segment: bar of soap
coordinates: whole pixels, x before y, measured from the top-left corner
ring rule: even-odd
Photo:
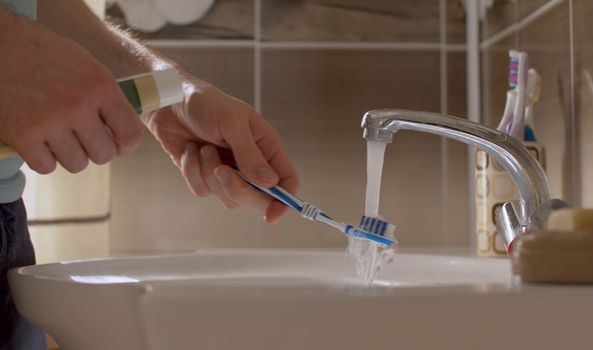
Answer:
[[[549,216],[547,223],[547,229],[551,231],[570,232],[593,228],[593,209],[573,209],[569,208],[555,211]]]
[[[513,274],[520,276],[523,282],[544,283],[589,284],[593,283],[593,228],[571,232],[551,231],[534,231],[519,236],[515,243],[511,256]],[[562,222],[566,227],[575,223]],[[585,222],[580,220],[579,224]]]

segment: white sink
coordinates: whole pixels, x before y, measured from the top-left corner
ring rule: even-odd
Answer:
[[[593,343],[593,287],[553,287],[512,285],[508,260],[454,256],[399,253],[392,264],[383,269],[373,287],[364,286],[354,277],[354,265],[341,251],[261,250],[209,250],[187,255],[138,257],[68,262],[19,268],[10,272],[9,280],[20,313],[52,334],[64,350],[108,349],[112,350],[201,349],[364,349],[391,347],[399,349],[483,349],[518,348],[522,343],[529,348],[547,349],[570,348],[570,344]]]

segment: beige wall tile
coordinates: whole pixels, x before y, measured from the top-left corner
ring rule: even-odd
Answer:
[[[447,181],[443,184],[447,186],[446,197],[443,206],[444,214],[446,217],[443,222],[444,230],[443,244],[446,246],[465,247],[470,245],[472,232],[470,232],[470,206],[475,203],[469,198],[468,187],[469,180],[468,171],[468,148],[465,144],[453,141],[447,141]]]
[[[550,1],[548,0],[519,0],[517,1],[518,5],[518,14],[519,18],[523,18],[527,16],[534,11],[546,3]]]
[[[366,164],[366,146],[361,136],[360,121],[364,112],[371,109],[387,107],[439,111],[439,85],[438,52],[362,51],[339,50],[321,51],[313,50],[303,51],[265,50],[263,54],[262,103],[264,114],[278,129],[302,179],[301,197],[325,210],[340,220],[357,223],[363,211]],[[398,237],[405,246],[432,245],[441,243],[441,225],[440,138],[428,135],[403,131],[396,136],[394,143],[388,147],[385,162],[381,212],[399,226]],[[343,238],[318,224],[312,226],[297,217],[279,225],[263,227],[262,245],[275,245],[323,246],[343,243]]]
[[[93,218],[109,216],[110,190],[109,164],[100,166],[91,163],[87,168],[76,174],[70,173],[60,165],[56,167],[55,171],[48,175],[42,175],[31,169],[25,164],[22,169],[26,177],[26,186],[22,197],[25,203],[27,211],[28,220],[48,220]]]
[[[256,242],[256,234],[260,219],[256,212],[245,209],[233,211],[225,210],[213,197],[205,198],[196,198],[189,191],[179,172],[148,131],[142,146],[133,154],[116,159],[112,163],[112,191],[111,250],[115,252],[122,251],[191,251],[199,248],[224,246],[237,247],[254,246]]]
[[[462,51],[460,52],[449,52],[447,55],[447,111],[450,115],[462,118],[467,118],[467,89],[466,85],[467,81],[466,72],[466,51]]]
[[[446,22],[447,42],[449,43],[465,43],[466,39],[465,11],[461,0],[446,0],[446,6],[447,24]]]
[[[285,121],[292,122],[310,120],[317,121],[320,117],[352,122],[358,129],[363,112],[376,108],[395,108],[429,110],[437,111],[439,107],[439,53],[434,51],[366,50],[299,50],[265,49],[262,54],[262,90],[263,110],[266,117],[274,123]],[[295,111],[293,106],[298,106],[299,110]]]
[[[482,39],[488,38],[506,28],[517,20],[517,1],[513,0],[496,0],[493,7],[486,12],[486,17],[481,22],[481,33]]]
[[[99,222],[40,225],[31,225],[29,229],[32,242],[35,248],[36,262],[39,264],[54,263],[60,261],[99,258],[110,256],[109,229],[109,219]]]
[[[138,32],[135,34],[144,39],[252,39],[254,35],[254,0],[217,0],[207,14],[202,18],[196,22],[188,25],[178,25],[168,24],[159,31],[152,33],[146,33]],[[125,21],[123,13],[117,5],[114,5],[106,12],[112,22],[125,26]]]
[[[290,1],[262,0],[262,33],[264,41],[330,41],[395,42],[439,42],[439,2],[432,0],[402,0],[398,1],[384,0],[369,1],[351,0],[302,0]]]
[[[252,48],[161,48],[159,51],[171,58],[195,75],[215,85],[227,93],[252,104],[254,97],[253,87],[254,81],[254,53]]]
[[[496,0],[492,8],[489,8],[486,13],[486,17],[481,21],[481,35],[482,39],[488,38],[506,28],[517,20],[518,9],[517,8],[517,1],[513,0]]]
[[[388,147],[383,175],[383,181],[381,207],[381,212],[398,226],[398,238],[402,246],[440,246],[443,241],[442,212],[443,201],[442,197],[440,145],[440,138],[432,135],[425,135],[418,133],[403,131],[395,136],[393,144]]]
[[[443,183],[446,187],[444,202],[442,209],[445,216],[443,221],[444,229],[443,243],[447,246],[469,246],[470,242],[469,221],[469,205],[473,204],[468,197],[468,165],[467,156],[468,150],[467,145],[456,141],[446,140],[446,159],[447,181]],[[448,63],[447,80],[448,114],[458,117],[466,118],[467,114],[466,63],[466,53],[462,52],[448,53]]]
[[[574,24],[575,86],[575,131],[574,135],[576,143],[576,159],[579,165],[577,169],[578,179],[581,191],[581,204],[586,207],[593,207],[593,52],[591,35],[593,28],[591,17],[593,13],[593,2],[584,0],[573,1],[574,17]]]

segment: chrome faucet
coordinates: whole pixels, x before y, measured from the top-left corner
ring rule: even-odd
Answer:
[[[567,206],[562,200],[552,200],[549,183],[541,166],[537,161],[519,141],[505,134],[480,124],[463,119],[435,113],[390,109],[368,111],[362,119],[363,135],[364,139],[390,143],[393,139],[393,134],[400,130],[411,130],[425,132],[438,135],[465,143],[485,151],[494,159],[501,164],[514,180],[520,199],[503,203],[497,215],[496,222],[497,230],[501,235],[509,252],[512,247],[512,243],[518,235],[532,229],[544,229],[550,211]]]

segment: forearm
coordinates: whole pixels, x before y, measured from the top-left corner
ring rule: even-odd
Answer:
[[[81,0],[38,0],[38,21],[59,35],[72,39],[85,48],[98,60],[109,68],[113,75],[118,78],[154,70],[158,70],[171,65],[166,59],[148,49],[133,39],[126,33],[119,29],[100,20],[91,11]]]
[[[95,16],[82,0],[38,0],[38,21],[59,35],[73,40],[88,50],[94,57],[108,68],[114,77],[119,78],[172,67],[176,68],[184,80],[184,91],[187,98],[197,91],[204,93],[210,90],[211,85],[192,76],[181,67],[157,52],[146,47],[119,28],[101,20]],[[141,119],[150,129],[154,129],[152,120],[156,113],[141,114]],[[169,108],[162,110],[168,112]]]

